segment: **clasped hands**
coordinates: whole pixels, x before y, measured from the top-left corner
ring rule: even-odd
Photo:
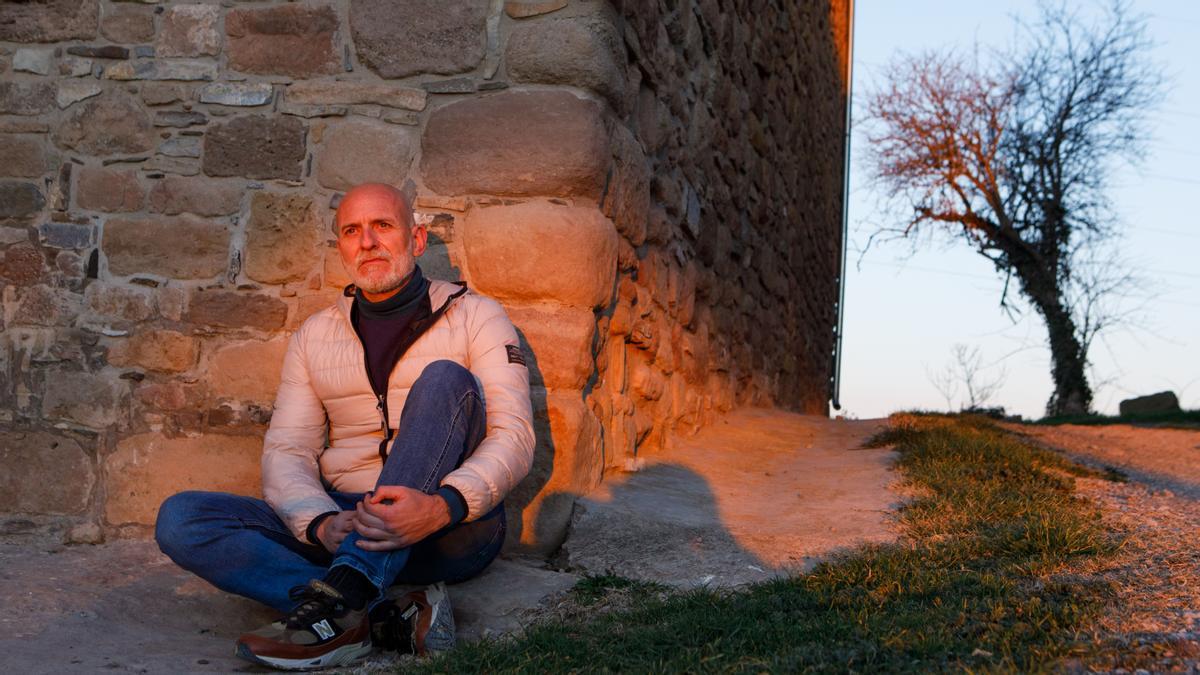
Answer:
[[[324,519],[317,527],[316,536],[329,552],[335,552],[347,535],[355,531],[363,537],[355,543],[359,548],[369,551],[386,551],[409,547],[451,523],[449,509],[444,499],[436,495],[429,495],[415,489],[401,486],[380,486],[357,504],[355,510],[344,511]]]

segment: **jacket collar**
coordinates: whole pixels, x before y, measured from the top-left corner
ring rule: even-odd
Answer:
[[[431,309],[435,312],[451,303],[468,290],[465,282],[450,282],[434,279],[429,279],[430,283],[428,291]],[[345,287],[335,303],[344,319],[349,323],[356,289],[353,283]]]

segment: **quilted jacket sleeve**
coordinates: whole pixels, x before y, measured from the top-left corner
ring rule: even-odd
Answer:
[[[322,485],[318,460],[325,446],[327,419],[325,408],[311,386],[304,346],[304,327],[291,336],[283,364],[280,383],[268,432],[265,436],[262,464],[264,498],[300,540],[306,540],[306,528],[313,518],[323,513],[340,510]]]
[[[470,457],[443,479],[442,484],[452,486],[462,494],[467,504],[466,521],[472,521],[484,515],[503,499],[515,485],[527,475],[532,464],[534,449],[534,438],[528,369],[519,357],[511,359],[509,347],[519,351],[519,341],[515,329],[500,305],[493,300],[480,296],[467,296],[475,305],[469,314],[469,369],[480,382],[486,409],[487,435]]]

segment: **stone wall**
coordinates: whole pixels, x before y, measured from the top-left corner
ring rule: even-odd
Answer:
[[[611,3],[585,0],[212,2],[47,0],[0,4],[0,457],[0,510],[7,530],[98,523],[108,535],[144,534],[166,495],[188,487],[258,493],[258,460],[287,334],[334,298],[346,281],[328,227],[341,192],[358,181],[415,182],[417,213],[430,227],[432,246],[420,263],[431,277],[459,279],[504,302],[529,352],[539,444],[535,471],[510,499],[511,542],[551,551],[566,529],[574,497],[666,443],[669,433],[692,431],[734,405],[770,405],[824,414],[839,254],[846,23],[844,4],[668,0]]]

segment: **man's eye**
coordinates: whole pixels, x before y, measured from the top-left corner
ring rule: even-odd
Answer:
[[[348,236],[353,235],[357,233],[357,228],[353,227],[347,227],[342,230],[342,236]]]
[[[376,226],[380,229],[389,229],[394,226],[389,222],[379,222]]]

